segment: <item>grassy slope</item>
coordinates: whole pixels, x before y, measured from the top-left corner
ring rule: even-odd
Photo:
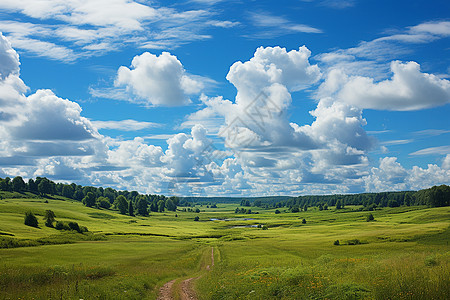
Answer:
[[[399,299],[407,293],[414,293],[411,299],[439,298],[442,293],[449,293],[449,232],[450,208],[422,208],[415,207],[389,208],[373,212],[376,222],[364,222],[368,212],[352,211],[351,207],[338,212],[333,210],[275,214],[273,210],[251,209],[261,213],[250,215],[235,215],[235,204],[220,204],[217,209],[201,207],[200,222],[192,221],[197,214],[185,212],[154,213],[148,218],[122,216],[116,212],[83,207],[79,202],[70,201],[34,199],[0,199],[0,231],[20,239],[35,239],[62,233],[43,225],[42,217],[46,209],[54,210],[58,220],[72,220],[98,234],[108,234],[105,241],[80,242],[73,244],[7,249],[0,249],[0,298],[32,297],[42,299],[53,297],[72,299],[100,297],[105,298],[128,299],[155,298],[159,286],[171,279],[190,276],[199,272],[212,245],[216,248],[216,267],[198,282],[198,290],[204,299],[262,298],[269,299],[300,297],[305,298],[383,298],[383,293]],[[34,211],[42,225],[39,229],[23,226],[23,216],[26,211]],[[210,218],[226,218],[230,217],[256,218],[248,221],[206,221]],[[233,225],[267,224],[270,230],[252,228],[231,228]],[[338,239],[343,243],[348,240],[358,239],[365,244],[333,246],[333,242]],[[169,236],[114,235],[115,233],[130,234],[152,234]],[[305,225],[301,224],[303,217],[308,221]]]

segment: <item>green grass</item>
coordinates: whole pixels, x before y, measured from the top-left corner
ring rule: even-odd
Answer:
[[[443,299],[450,294],[449,270],[450,208],[402,207],[371,211],[376,220],[366,223],[367,212],[360,212],[357,207],[347,207],[340,211],[310,209],[306,212],[290,213],[281,208],[282,214],[275,214],[275,209],[250,208],[259,214],[246,215],[234,214],[236,204],[218,204],[218,208],[199,207],[202,213],[184,212],[153,213],[148,217],[132,217],[120,215],[116,211],[88,208],[70,199],[43,199],[16,198],[0,200],[0,289],[0,298],[48,299],[53,298],[76,299],[155,299],[160,287],[167,281],[203,275],[195,284],[201,299]],[[44,226],[43,216],[46,209],[52,209],[59,221],[74,221],[90,229],[88,234],[61,232]],[[23,225],[24,213],[31,210],[38,218],[41,227],[34,228]],[[215,248],[215,266],[209,273],[203,270],[209,262],[211,246]],[[247,227],[258,224],[266,225],[269,230]],[[212,218],[222,219],[235,218],[229,221],[208,221]],[[350,245],[353,240],[359,240],[360,244]],[[339,247],[332,244],[337,240],[341,241]],[[195,216],[201,217],[199,222],[194,221]]]

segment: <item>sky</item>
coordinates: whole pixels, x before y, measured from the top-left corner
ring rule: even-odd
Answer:
[[[416,190],[450,182],[450,1],[319,0],[279,1],[203,0],[169,1],[119,0],[1,0],[0,6],[0,177],[47,177],[55,181],[138,191],[142,193],[187,196],[241,196],[298,195]]]

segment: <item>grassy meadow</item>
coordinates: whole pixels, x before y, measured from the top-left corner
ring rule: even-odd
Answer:
[[[311,207],[307,212],[291,213],[282,210],[276,215],[274,209],[251,208],[259,214],[244,215],[234,214],[235,204],[217,204],[217,208],[200,207],[201,213],[176,211],[178,212],[153,213],[148,217],[132,217],[121,215],[117,211],[88,208],[78,202],[67,199],[15,199],[0,199],[0,299],[156,299],[160,287],[169,280],[201,276],[194,284],[200,299],[447,299],[450,294],[450,249],[448,243],[450,239],[450,207],[433,208],[409,207],[385,208],[371,212],[376,220],[372,222],[365,222],[368,214],[350,206],[338,211],[333,208],[321,211]],[[58,221],[74,221],[89,229],[88,233],[82,234],[60,231],[44,226],[43,215],[48,208],[54,211]],[[39,228],[24,226],[24,213],[31,210],[39,219]],[[209,264],[211,247],[214,247],[215,265],[210,272],[205,270],[205,265]],[[267,226],[268,230],[249,226],[258,224]],[[196,216],[201,219],[197,222],[193,221]],[[227,221],[209,219],[232,219]]]

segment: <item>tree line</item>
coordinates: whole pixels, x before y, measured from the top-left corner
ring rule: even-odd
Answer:
[[[174,196],[168,197],[163,195],[141,194],[135,190],[130,192],[126,190],[120,191],[109,187],[105,188],[101,187],[86,186],[78,185],[74,183],[68,184],[60,183],[56,183],[45,177],[36,177],[36,179],[29,179],[26,183],[20,175],[12,179],[8,177],[4,179],[0,178],[0,191],[14,192],[23,193],[27,192],[44,197],[52,196],[56,195],[82,202],[86,207],[109,209],[113,208],[118,210],[122,214],[148,216],[150,212],[176,211],[178,206],[192,206],[192,203]]]
[[[293,197],[280,202],[276,197],[266,199],[256,198],[252,201],[247,198],[243,198],[240,203],[240,206],[247,207],[276,208],[288,208],[291,212],[307,211],[308,207],[316,207],[320,210],[326,210],[332,206],[338,209],[343,209],[347,205],[354,205],[363,206],[362,210],[372,211],[378,207],[392,207],[407,206],[424,205],[432,207],[450,206],[450,187],[446,185],[434,186],[432,188],[415,191],[386,192],[374,193],[323,195],[312,195]]]

